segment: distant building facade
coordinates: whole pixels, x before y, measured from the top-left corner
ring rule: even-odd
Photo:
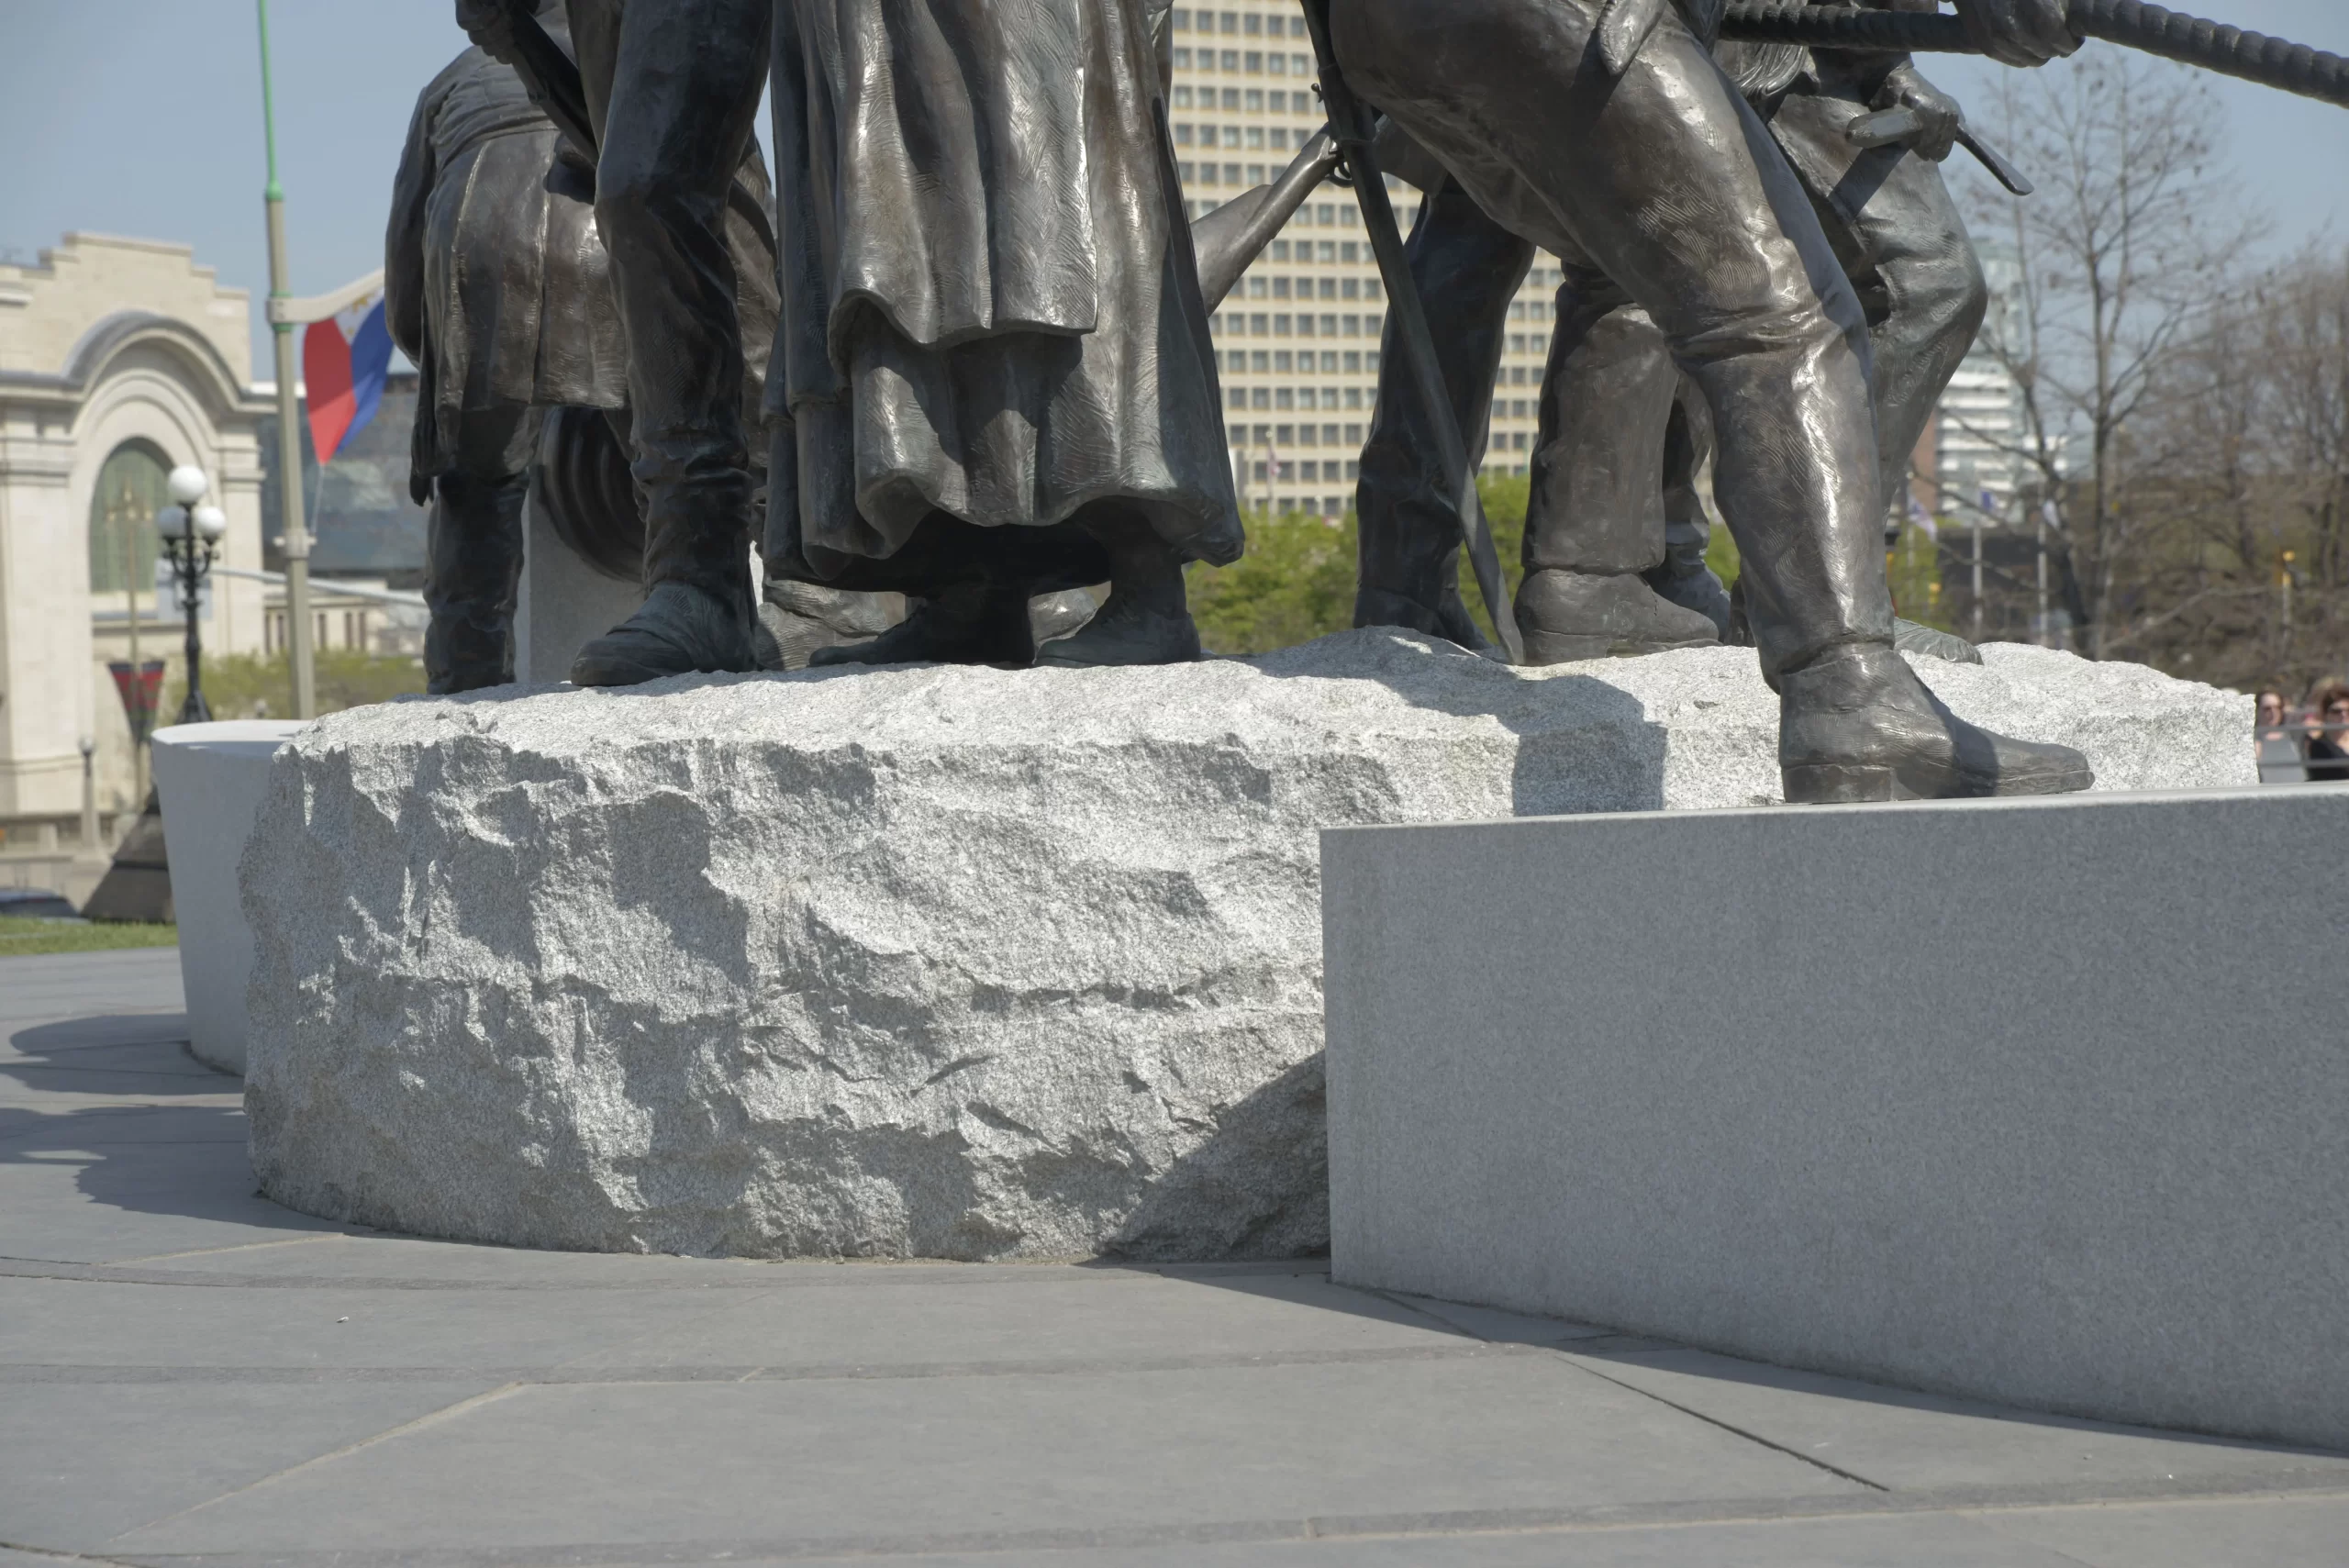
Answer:
[[[203,469],[229,523],[199,628],[206,655],[282,652],[287,642],[283,592],[261,575],[282,568],[275,484],[275,387],[251,379],[251,303],[247,291],[222,287],[184,245],[75,232],[28,266],[0,265],[0,831],[73,828],[83,807],[83,739],[91,740],[97,806],[107,816],[136,809],[136,764],[127,719],[106,665],[132,655],[178,663],[184,623],[170,590],[157,593],[155,514],[166,504],[165,475],[182,463]],[[422,570],[423,512],[406,498],[406,451],[415,396],[414,374],[395,378],[375,421],[339,453],[321,488],[314,462],[306,462],[304,502],[317,529],[313,638],[319,648],[413,652],[417,616],[338,590],[334,580],[411,588]]]
[[[1386,294],[1353,192],[1325,186],[1263,252],[1213,317],[1234,472],[1244,507],[1337,517],[1349,508],[1379,378]],[[1276,175],[1326,118],[1315,95],[1316,65],[1295,0],[1237,0],[1216,9],[1176,6],[1170,17],[1174,64],[1170,115],[1187,209],[1194,218]],[[1513,303],[1484,458],[1486,474],[1523,474],[1531,461],[1554,291],[1562,279],[1555,257],[1542,254]],[[1399,221],[1408,233],[1419,206],[1410,187],[1390,180]]]
[[[72,233],[31,266],[0,265],[0,825],[78,820],[83,796],[82,739],[94,740],[101,801],[109,812],[130,806],[134,765],[128,728],[105,662],[128,657],[135,634],[142,660],[175,653],[183,628],[169,594],[156,594],[154,513],[165,502],[164,475],[182,463],[202,468],[228,522],[221,562],[254,571],[262,566],[260,426],[271,406],[250,384],[250,302],[246,291],[222,287],[184,245]],[[202,632],[207,648],[228,651],[258,650],[263,639],[263,586],[257,580],[217,580]]]

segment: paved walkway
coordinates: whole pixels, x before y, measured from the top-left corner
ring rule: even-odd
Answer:
[[[54,1562],[497,1565],[812,1562],[1315,1568],[1319,1565],[1803,1564],[2001,1565],[2341,1564],[2349,1560],[2349,1458],[1995,1410],[1783,1371],[1581,1327],[1334,1288],[1313,1263],[1192,1268],[774,1263],[539,1253],[372,1235],[296,1216],[254,1195],[236,1084],[187,1056],[173,951],[0,959],[0,1568]]]

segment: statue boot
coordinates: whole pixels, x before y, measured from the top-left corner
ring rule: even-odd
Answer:
[[[1715,623],[1702,613],[1666,599],[1638,574],[1598,574],[1549,567],[1529,574],[1516,595],[1515,613],[1529,664],[1542,665],[1610,657],[1624,657],[1719,643]]]
[[[869,640],[816,649],[807,661],[810,668],[928,662],[991,664],[1024,668],[1035,658],[1027,590],[1021,585],[989,580],[974,580],[954,585],[925,600],[901,622]]]
[[[1109,596],[1098,612],[1073,634],[1046,642],[1034,659],[1039,666],[1076,667],[1163,664],[1197,661],[1203,656],[1200,638],[1187,609],[1182,559],[1140,512],[1119,505],[1100,502],[1080,514],[1080,525],[1108,556]]]
[[[634,471],[646,495],[645,603],[625,622],[583,646],[573,662],[570,679],[579,686],[618,686],[695,673],[745,673],[759,670],[756,598],[751,573],[749,539],[751,480],[737,443],[730,453],[700,439],[674,443],[675,453],[641,444]]]
[[[436,479],[429,524],[427,566],[423,589],[430,615],[424,648],[429,693],[449,695],[508,684],[514,680],[512,629],[523,556],[523,514],[528,494],[528,476],[518,473],[485,478],[454,472]]]
[[[1832,647],[1799,668],[1780,673],[1781,717],[1780,762],[1787,802],[1811,804],[2058,794],[2085,790],[2094,782],[2084,755],[2069,747],[2021,740],[1987,731],[1958,718],[1931,692],[1888,643],[1860,643]]]

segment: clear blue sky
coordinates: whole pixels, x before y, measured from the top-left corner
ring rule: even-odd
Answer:
[[[8,150],[0,183],[0,246],[23,261],[74,228],[190,242],[225,281],[266,295],[258,53],[253,0],[0,0],[0,147]],[[380,266],[383,221],[404,130],[417,90],[464,45],[448,0],[273,0],[279,145],[295,293],[320,293]],[[2349,241],[2349,112],[2212,77],[2231,128],[2230,158],[2246,197],[2270,212],[2279,247],[2327,232]],[[2180,7],[2349,55],[2349,0],[2179,0]],[[1962,97],[1996,66],[1958,58],[1932,63],[1930,72]],[[265,334],[256,331],[256,373],[267,376]]]

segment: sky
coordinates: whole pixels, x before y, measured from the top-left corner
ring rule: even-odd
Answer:
[[[0,182],[0,260],[27,262],[71,229],[187,242],[225,284],[254,291],[256,374],[266,380],[271,361],[258,304],[267,292],[259,56],[254,0],[0,0],[0,143],[9,153]],[[321,294],[380,267],[384,218],[407,121],[417,91],[465,45],[449,0],[277,0],[271,6],[281,177],[285,192],[293,293]],[[2349,241],[2349,111],[2212,76],[2230,137],[2225,151],[2245,199],[2269,213],[2272,247],[2288,250],[2323,235]],[[2178,0],[2175,6],[2349,55],[2349,0]],[[1957,57],[1929,62],[1928,74],[1965,101],[1999,67]]]

